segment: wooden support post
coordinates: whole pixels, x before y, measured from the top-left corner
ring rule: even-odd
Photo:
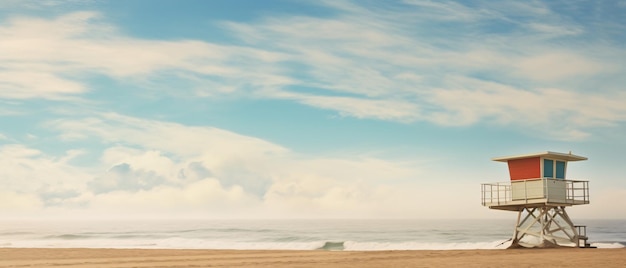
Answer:
[[[508,248],[525,247],[547,247],[570,246],[574,245],[578,247],[580,245],[578,232],[566,212],[564,206],[543,206],[541,207],[523,207],[518,210],[518,215],[511,246]],[[527,214],[522,218],[523,213]]]

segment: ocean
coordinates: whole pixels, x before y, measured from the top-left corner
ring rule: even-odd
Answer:
[[[182,220],[104,221],[87,220],[75,221],[0,221],[0,247],[31,248],[102,248],[216,249],[343,250],[442,250],[465,249],[504,249],[510,244],[509,239],[513,232],[514,219],[509,220]],[[587,225],[587,234],[592,245],[601,248],[620,248],[626,246],[626,220],[579,220],[575,223]]]

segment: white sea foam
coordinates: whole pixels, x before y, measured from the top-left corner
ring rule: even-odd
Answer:
[[[176,249],[243,249],[310,250],[337,250],[360,251],[397,250],[439,250],[506,249],[510,244],[510,233],[509,222],[477,221],[382,221],[329,220],[325,221],[235,221],[117,222],[39,222],[21,223],[0,222],[0,247],[27,248],[153,248]],[[600,248],[624,248],[626,237],[626,221],[595,221],[588,225],[596,227],[588,232],[592,246]]]
[[[37,240],[17,241],[0,245],[0,247],[23,248],[132,248],[155,249],[224,249],[247,250],[311,250],[318,249],[324,246],[325,242],[321,241],[317,242],[248,242],[226,241],[212,241],[197,239],[169,238],[158,240],[126,240],[104,239],[74,240]]]
[[[390,250],[458,250],[481,249],[506,249],[510,244],[510,242],[502,243],[502,241],[482,242],[470,242],[448,243],[440,243],[430,242],[432,243],[416,242],[388,243],[384,242],[359,242],[349,241],[345,243],[345,250],[352,251],[367,251]]]
[[[394,243],[382,242],[362,242],[348,241],[344,242],[338,241],[333,242],[327,241],[299,242],[249,242],[227,241],[213,241],[197,239],[172,238],[157,240],[126,240],[104,239],[72,240],[37,240],[17,241],[10,243],[4,243],[0,247],[31,248],[129,248],[178,249],[225,249],[248,250],[327,250],[368,251],[391,250],[449,250],[472,249],[503,249],[508,247],[509,243],[501,244],[501,241],[485,242],[439,243],[407,242],[398,242]]]
[[[366,251],[399,250],[461,250],[484,249],[506,249],[511,242],[502,243],[502,241],[480,242],[438,243],[432,242],[428,243],[424,242],[363,242],[349,241],[343,242],[339,241],[331,242],[324,241],[302,242],[248,242],[226,241],[210,241],[199,239],[170,238],[158,240],[126,240],[104,239],[72,240],[30,240],[0,243],[0,247],[23,248],[132,248],[159,249],[224,249],[247,250],[316,250],[320,249],[327,250]],[[624,244],[616,243],[592,243],[591,245],[598,248],[624,248]]]
[[[591,246],[594,246],[598,248],[622,248],[626,247],[626,246],[622,245],[624,244],[618,243],[591,243]]]

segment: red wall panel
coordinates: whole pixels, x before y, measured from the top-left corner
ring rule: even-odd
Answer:
[[[518,180],[534,178],[541,178],[540,167],[540,157],[532,157],[534,158],[529,158],[510,160],[508,162],[510,176],[511,180]]]

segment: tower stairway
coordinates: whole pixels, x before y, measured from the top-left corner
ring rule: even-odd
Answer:
[[[592,246],[591,245],[588,241],[589,238],[588,237],[586,233],[586,226],[580,225],[575,225],[577,226],[573,226],[577,229],[578,237],[578,244],[577,242],[578,247],[583,248],[597,248]]]

